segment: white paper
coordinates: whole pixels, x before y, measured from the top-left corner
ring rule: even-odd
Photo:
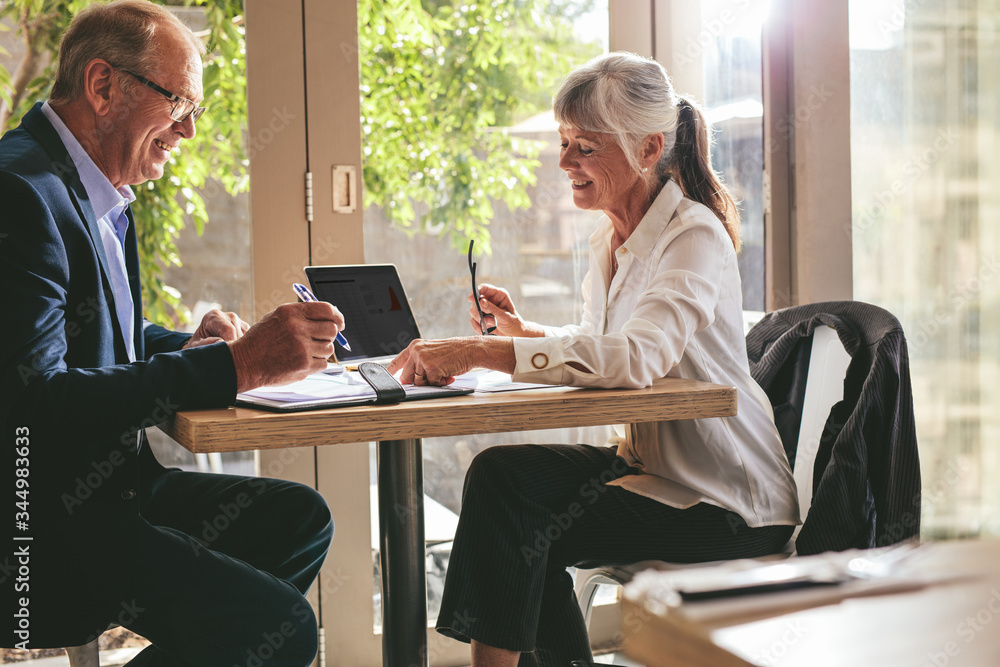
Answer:
[[[458,377],[452,386],[460,386],[464,388],[473,388],[478,393],[492,393],[550,387],[554,385],[530,383],[512,382],[510,374],[492,370],[478,369]]]

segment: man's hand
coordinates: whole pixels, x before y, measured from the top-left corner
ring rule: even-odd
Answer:
[[[510,338],[483,336],[434,340],[414,339],[386,368],[392,375],[401,369],[400,382],[418,385],[444,386],[453,383],[456,376],[477,368],[485,368],[511,373],[516,365],[513,343]]]
[[[251,326],[232,312],[223,312],[217,309],[213,309],[204,316],[198,328],[182,349],[186,349],[223,341],[232,342],[240,338]]]
[[[237,391],[241,392],[267,385],[279,385],[291,383],[326,368],[327,360],[334,352],[333,342],[337,333],[344,328],[344,318],[337,308],[326,302],[283,304],[267,315],[236,340],[230,343],[237,374]]]

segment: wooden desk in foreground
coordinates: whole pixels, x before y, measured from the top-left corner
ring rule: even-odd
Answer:
[[[383,665],[408,667],[428,664],[423,511],[422,438],[731,416],[737,414],[736,388],[669,377],[645,389],[579,389],[555,387],[505,393],[479,394],[406,402],[382,406],[360,406],[292,413],[278,413],[239,408],[180,412],[161,428],[188,450],[197,453],[377,442],[380,551],[382,566]],[[405,522],[393,512],[398,508],[407,508]]]
[[[733,598],[726,617],[697,620],[680,609],[628,599],[623,600],[623,623],[626,654],[650,667],[802,667],[994,667],[1000,664],[1000,540],[929,542],[899,566],[898,575],[913,584],[889,592],[838,598],[834,588],[826,604],[818,600],[811,605],[788,603],[784,609],[778,592],[771,612],[752,612],[750,598]]]

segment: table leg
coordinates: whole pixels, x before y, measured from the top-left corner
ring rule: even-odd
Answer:
[[[379,506],[383,666],[388,667],[424,667],[428,666],[427,647],[427,623],[422,459],[422,444],[420,439],[383,441],[377,444],[377,463]]]

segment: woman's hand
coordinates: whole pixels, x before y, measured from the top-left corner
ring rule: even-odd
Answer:
[[[510,373],[514,371],[515,359],[513,343],[509,338],[493,337],[468,337],[434,340],[415,339],[386,368],[392,375],[401,370],[400,382],[418,385],[444,386],[454,382],[455,377],[476,368],[486,368]]]
[[[538,325],[523,319],[516,310],[508,292],[501,288],[484,283],[479,285],[480,304],[488,328],[495,318],[496,329],[492,333],[499,336],[540,337],[545,334]],[[472,304],[469,309],[470,317],[470,322],[475,332],[482,334],[479,312],[470,293],[468,301]]]

